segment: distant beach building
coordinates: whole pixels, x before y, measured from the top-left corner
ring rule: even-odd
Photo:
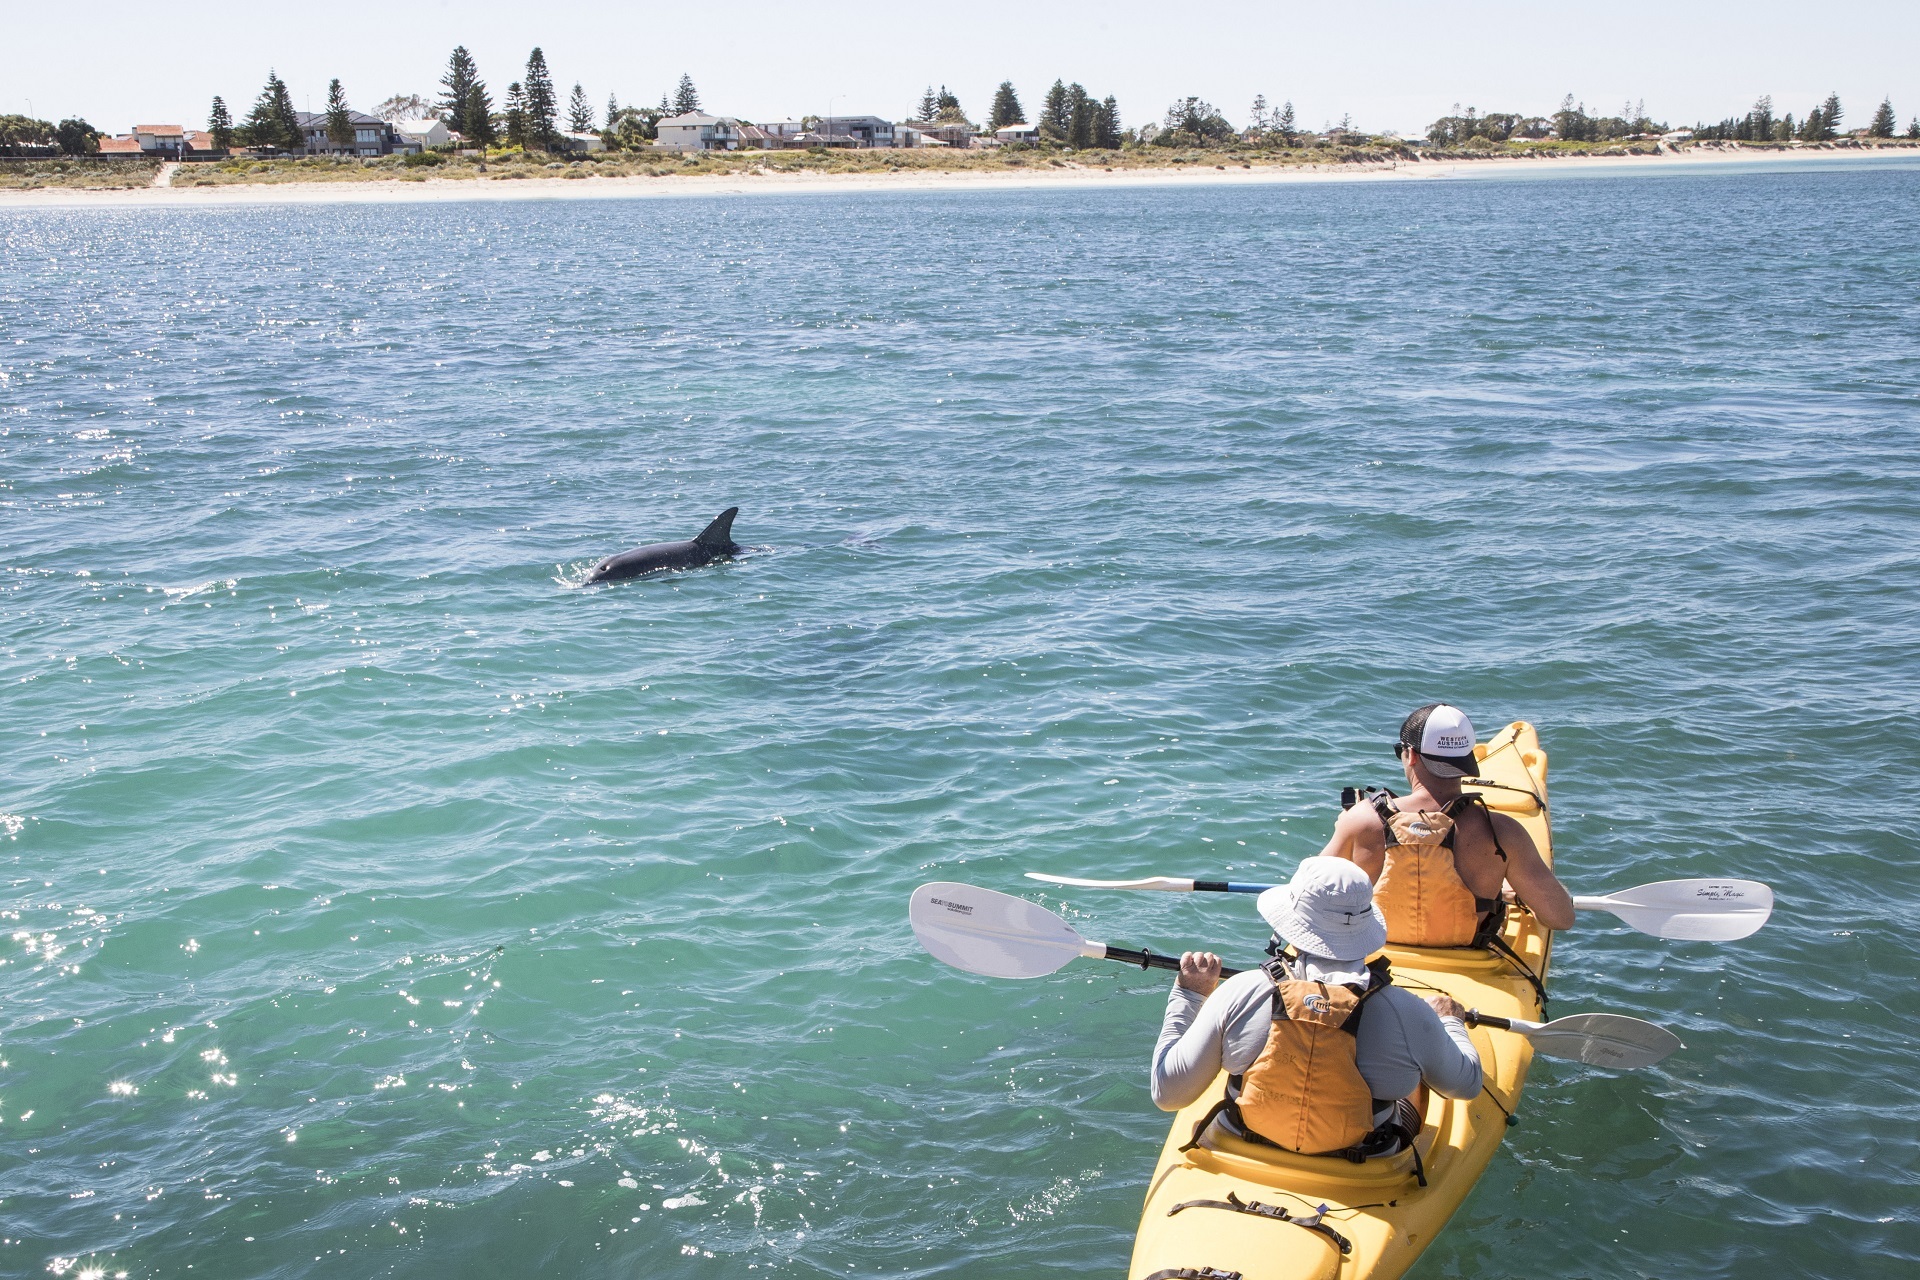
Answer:
[[[740,149],[759,150],[780,149],[786,143],[760,126],[742,122],[738,127],[738,145]]]
[[[945,122],[907,121],[898,125],[896,129],[897,146],[906,147],[942,147],[967,148],[973,145],[974,137],[973,126],[964,122]]]
[[[1023,122],[1017,122],[996,130],[994,135],[997,141],[1003,145],[1016,143],[1037,144],[1039,140],[1038,126]]]
[[[328,133],[326,113],[295,111],[295,120],[305,140],[305,152],[309,155],[353,155],[363,157],[375,157],[393,153],[399,143],[398,136],[386,120],[359,112],[349,110],[348,115],[354,131],[354,139],[344,146],[335,144]]]
[[[799,137],[809,131],[803,121],[790,119],[760,123],[758,127],[766,133],[768,137],[781,147],[789,147],[794,145]]]
[[[896,126],[889,120],[876,116],[835,116],[822,119],[820,132],[830,139],[849,139],[839,144],[863,148],[893,148],[896,144]]]
[[[1660,135],[1661,141],[1670,143],[1690,141],[1694,138],[1694,132],[1690,129],[1676,129]]]
[[[661,119],[657,124],[655,146],[662,149],[690,152],[694,151],[737,150],[740,144],[738,120],[691,111],[681,115]]]
[[[169,124],[134,125],[132,136],[142,152],[152,155],[177,157],[186,145],[185,132],[182,126]]]
[[[451,145],[452,136],[444,121],[436,118],[401,118],[391,122],[392,130],[397,137],[396,150],[411,152],[420,152]]]
[[[114,137],[103,137],[99,139],[98,154],[110,156],[143,156],[145,152],[137,138],[130,134]]]
[[[560,150],[569,154],[589,154],[602,152],[606,149],[604,140],[598,133],[584,132],[561,132],[560,136]]]

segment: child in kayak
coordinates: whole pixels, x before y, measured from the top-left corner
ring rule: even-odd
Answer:
[[[1462,779],[1477,776],[1474,726],[1461,709],[1436,702],[1415,710],[1403,723],[1395,748],[1410,792],[1402,797],[1372,787],[1340,815],[1322,855],[1355,862],[1375,884],[1375,900],[1387,922],[1389,941],[1399,945],[1448,947],[1485,946],[1500,930],[1505,885],[1549,929],[1565,929],[1574,923],[1572,898],[1540,856],[1525,828],[1510,816],[1490,811],[1476,793],[1463,792]]]
[[[1386,928],[1365,872],[1348,860],[1312,856],[1304,861],[1289,883],[1261,893],[1257,907],[1275,932],[1270,964],[1220,981],[1221,961],[1212,953],[1185,953],[1150,1066],[1153,1101],[1163,1110],[1176,1111],[1203,1095],[1223,1069],[1230,1075],[1226,1099],[1195,1128],[1196,1144],[1213,1123],[1237,1137],[1310,1154],[1338,1154],[1357,1159],[1392,1153],[1411,1143],[1421,1121],[1411,1098],[1423,1084],[1449,1098],[1472,1099],[1482,1088],[1481,1062],[1464,1026],[1464,1008],[1444,993],[1422,998],[1393,985],[1384,961],[1366,963],[1386,942]]]

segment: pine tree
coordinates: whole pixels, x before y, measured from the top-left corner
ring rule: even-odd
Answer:
[[[1906,137],[1914,139],[1920,139],[1920,116],[1916,116],[1911,118]]]
[[[1063,81],[1057,79],[1048,91],[1037,127],[1043,138],[1059,141],[1065,140],[1069,130],[1068,109],[1069,100],[1068,91]]]
[[[273,114],[278,134],[285,140],[289,150],[304,149],[307,137],[300,125],[286,84],[275,76],[274,82]]]
[[[576,133],[587,133],[593,130],[594,120],[593,111],[581,84],[575,83],[568,105],[568,123],[570,131]]]
[[[1117,150],[1121,146],[1119,113],[1116,99],[1110,95],[1096,109],[1094,124],[1094,147],[1105,150]]]
[[[958,98],[942,84],[936,96],[937,120],[954,123],[966,123],[966,117]]]
[[[473,132],[467,114],[473,87],[479,83],[476,64],[464,46],[457,46],[450,56],[447,70],[440,82],[444,88],[440,106],[445,111],[448,128],[469,138]]]
[[[916,119],[922,122],[932,122],[938,115],[938,99],[931,85],[928,85],[924,92],[917,109]]]
[[[996,130],[1017,123],[1025,123],[1026,119],[1024,110],[1010,81],[1003,81],[996,90],[990,109],[988,125],[989,129]]]
[[[678,84],[672,106],[673,113],[680,115],[698,112],[701,105],[699,96],[690,75],[683,73]],[[663,107],[666,102],[663,96]]]
[[[1094,146],[1094,116],[1097,105],[1078,82],[1068,87],[1066,112],[1067,134],[1066,140],[1074,149],[1085,149]]]
[[[334,77],[329,86],[326,114],[326,131],[329,141],[338,149],[350,149],[354,141],[354,128],[340,80]]]
[[[1281,134],[1286,143],[1290,146],[1296,141],[1296,118],[1293,104],[1288,99],[1274,121],[1274,130]]]
[[[250,145],[292,151],[304,146],[304,137],[293,112],[290,93],[275,72],[270,70],[268,79],[241,130],[244,141]]]
[[[557,98],[542,50],[536,46],[529,55],[523,91],[526,140],[523,144],[530,149],[552,150],[556,139]]]
[[[1836,93],[1829,95],[1820,109],[1822,124],[1821,140],[1832,140],[1838,137],[1839,128],[1843,115],[1840,101]]]
[[[1796,137],[1803,141],[1818,141],[1823,135],[1824,126],[1821,108],[1817,106],[1810,110],[1802,124]]]
[[[1889,98],[1885,98],[1877,109],[1869,128],[1870,136],[1881,138],[1893,138],[1897,120]]]
[[[210,112],[208,130],[212,137],[214,148],[223,150],[230,149],[232,145],[234,132],[231,118],[227,107],[222,98],[217,95],[213,98]]]
[[[504,117],[507,144],[525,149],[527,145],[527,115],[522,87],[519,82],[511,82],[506,93]]]
[[[616,117],[620,114],[616,95],[610,94],[607,103],[605,119],[605,130],[612,130],[615,125]]]
[[[461,131],[468,143],[482,149],[495,143],[498,139],[498,134],[495,126],[490,95],[484,82],[476,79],[469,90],[462,119],[464,127]]]
[[[1267,131],[1268,125],[1268,104],[1263,94],[1257,94],[1253,101],[1250,113],[1250,128],[1257,133],[1263,133]]]

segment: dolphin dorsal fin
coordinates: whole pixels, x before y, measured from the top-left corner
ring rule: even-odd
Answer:
[[[694,540],[696,544],[711,550],[724,553],[732,548],[731,524],[739,509],[736,505],[728,509],[716,517]]]

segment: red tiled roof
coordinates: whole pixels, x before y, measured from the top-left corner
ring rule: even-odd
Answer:
[[[131,137],[121,138],[112,138],[104,137],[99,140],[99,152],[105,154],[143,154],[142,149],[137,140]]]
[[[147,133],[159,136],[181,136],[184,132],[182,126],[167,124],[159,125],[137,125],[133,128],[135,133]]]

